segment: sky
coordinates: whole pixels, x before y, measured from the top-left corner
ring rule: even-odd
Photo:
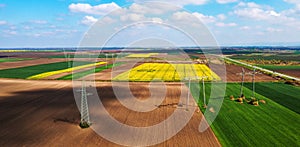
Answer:
[[[168,22],[172,17],[183,20],[191,16],[200,20],[208,29],[219,45],[226,46],[255,45],[278,45],[283,46],[296,45],[300,45],[300,0],[171,0],[161,0],[165,5],[161,6],[146,7],[142,5],[149,0],[122,0],[118,1],[104,0],[0,0],[0,48],[47,47],[75,47],[80,44],[84,36],[97,21],[104,21],[108,23],[117,23],[125,21],[137,22],[142,21]],[[119,40],[126,39],[130,40],[130,35],[119,35],[118,41],[114,42],[110,42],[110,45],[120,46],[125,45]],[[180,37],[174,37],[172,42],[183,42]],[[172,35],[167,29],[162,29],[161,34],[167,34]],[[114,16],[118,15],[118,17],[110,17],[111,13],[118,11]],[[136,29],[130,31],[136,34]],[[189,45],[187,40],[186,44],[181,45]],[[152,29],[158,29],[153,26]],[[168,15],[169,17],[163,16]]]

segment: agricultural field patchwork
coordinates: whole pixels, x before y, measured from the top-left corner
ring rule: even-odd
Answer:
[[[185,78],[187,78],[204,77],[204,80],[207,81],[216,80],[220,80],[220,77],[213,72],[210,68],[203,64],[179,64],[157,63],[145,63],[143,64],[138,66],[113,78],[114,81],[128,81],[145,82],[149,82],[153,80],[161,80],[167,82],[172,82],[185,80]]]
[[[217,117],[211,127],[220,142],[222,146],[300,146],[300,133],[297,128],[300,128],[300,115],[289,108],[295,108],[298,106],[299,98],[295,100],[295,97],[286,96],[281,98],[287,99],[280,102],[273,97],[276,97],[277,93],[273,91],[264,95],[265,86],[257,86],[258,93],[254,94],[256,98],[265,102],[265,103],[260,102],[258,106],[251,105],[245,102],[241,103],[230,100],[230,96],[233,95],[236,99],[240,92],[240,83],[227,83],[226,94],[220,111]],[[244,95],[249,99],[252,94],[251,88],[244,88]],[[205,92],[208,97],[211,92],[211,84],[207,83]],[[197,90],[194,88],[199,84],[195,83],[191,87],[191,91],[193,95],[196,95]],[[286,89],[291,88],[290,86],[281,83],[279,87]],[[293,101],[295,103],[288,103],[288,108],[283,105],[289,101]],[[199,98],[199,105],[203,106],[202,98]],[[207,112],[215,106],[208,106]],[[273,86],[271,82],[267,87]],[[203,113],[205,109],[201,107]]]
[[[25,50],[14,49],[10,50],[6,50],[0,49],[0,54],[1,52],[4,53],[11,53],[26,52],[60,52],[60,50],[31,50],[25,49],[27,50],[23,49]]]
[[[67,80],[78,79],[91,74],[103,71],[104,70],[109,69],[123,64],[125,63],[119,62],[118,62],[114,64],[110,64],[106,66],[102,66],[87,70],[79,72],[78,72],[71,74],[58,78],[58,80]]]
[[[47,56],[47,58],[118,58],[126,56],[125,54],[107,54],[107,55],[100,53],[102,54],[95,54],[97,53],[91,54],[78,54],[76,56],[73,52],[72,54],[60,55],[55,55]]]
[[[72,67],[73,63],[72,61],[67,61],[69,62],[60,62],[45,64],[36,65],[32,66],[28,66],[24,67],[7,69],[0,70],[0,77],[3,78],[12,78],[25,79],[35,75],[41,74],[47,72],[53,71],[62,70],[69,68],[70,64]],[[77,66],[85,65],[88,64],[92,64],[91,62],[77,61]]]
[[[84,65],[76,66],[77,67],[72,67],[65,69],[53,71],[46,72],[31,76],[26,79],[34,79],[36,80],[41,79],[54,75],[67,72],[71,72],[77,70],[90,67],[94,67],[99,65],[106,64],[106,62],[96,62],[98,63],[93,63]]]

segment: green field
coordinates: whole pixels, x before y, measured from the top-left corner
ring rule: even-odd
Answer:
[[[256,93],[258,93],[288,108],[293,111],[298,112],[296,113],[300,114],[300,95],[299,97],[300,91],[300,87],[298,87],[281,83],[268,83],[258,82],[260,83],[256,83]],[[251,90],[252,84],[250,83],[245,83],[245,87],[250,88]]]
[[[103,71],[103,70],[112,68],[120,65],[124,63],[118,62],[118,63],[112,64],[107,65],[107,67],[105,66],[98,67],[93,69],[87,70],[80,72],[76,72],[78,73],[71,74],[58,78],[58,80],[67,80],[78,79],[88,75],[91,74]]]
[[[238,60],[274,60],[291,61],[300,61],[300,55],[298,54],[282,54],[266,55],[260,55],[254,54],[251,54],[247,55],[235,55],[230,57],[230,58]]]
[[[47,56],[47,58],[68,58],[66,57],[71,58],[76,58],[74,57],[79,58],[107,58],[105,57],[110,58],[118,58],[123,57],[128,55],[123,54],[125,55],[118,54],[120,55],[116,54],[107,54],[107,56],[104,54],[89,54],[91,55],[87,54],[81,54],[75,55],[71,54],[73,55],[66,55],[68,56],[63,55],[59,55]]]
[[[43,64],[31,66],[29,66],[17,68],[6,69],[0,70],[0,77],[3,78],[14,78],[25,79],[31,76],[46,72],[60,70],[64,69],[69,68],[69,65],[73,65],[73,62],[71,61],[67,62],[60,62],[47,64]],[[88,64],[92,63],[90,62],[82,62],[76,61],[76,66]]]
[[[256,65],[258,66],[266,69],[273,70],[300,70],[300,65],[286,65],[282,66],[272,65]]]
[[[12,62],[21,61],[28,60],[32,60],[32,58],[0,58],[0,63],[5,62]]]
[[[298,95],[300,91],[299,88],[293,88],[290,95],[280,102],[276,103],[276,98],[279,90],[273,90],[278,86],[287,89],[291,88],[290,86],[279,83],[272,85],[274,83],[266,83],[267,87],[274,87],[272,92],[267,94],[261,95],[259,91],[264,91],[266,87],[260,87],[259,82],[257,89],[256,98],[267,101],[265,105],[260,102],[260,106],[254,106],[246,103],[240,104],[241,103],[229,99],[230,95],[234,95],[236,98],[240,91],[240,84],[236,83],[228,83],[227,85],[226,94],[220,111],[217,117],[211,127],[220,142],[223,146],[300,146],[300,133],[298,129],[300,126],[300,115],[288,108],[298,109],[299,102],[299,98],[295,99]],[[249,98],[253,92],[249,89],[245,88],[243,93]],[[211,86],[208,82],[206,85],[206,95],[210,93]],[[198,91],[195,90],[196,84],[192,84],[191,90],[194,96]],[[200,98],[199,104],[203,105],[202,98]],[[284,106],[288,102],[288,107]],[[293,103],[289,102],[293,101]]]

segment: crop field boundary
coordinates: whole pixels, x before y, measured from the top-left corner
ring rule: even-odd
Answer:
[[[280,77],[284,79],[293,80],[300,82],[300,79],[298,78],[287,75],[273,71],[260,67],[253,65],[249,64],[239,61],[235,60],[230,58],[224,57],[224,60],[229,61],[232,63],[239,65],[252,70],[252,69],[256,68],[255,69],[270,75]]]

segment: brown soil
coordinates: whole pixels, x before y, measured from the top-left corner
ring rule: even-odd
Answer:
[[[71,86],[71,82],[63,81],[41,81],[19,80],[1,79],[0,84],[0,122],[1,126],[0,133],[0,146],[118,146],[118,145],[108,141],[98,135],[91,129],[80,129],[78,125],[80,117],[78,110],[73,97],[73,91]],[[148,126],[158,123],[166,118],[174,111],[175,107],[162,107],[146,113],[140,113],[127,109],[118,102],[115,97],[110,83],[97,83],[97,89],[102,102],[110,114],[122,123],[134,126]],[[156,146],[220,146],[210,128],[202,133],[198,132],[198,126],[203,114],[195,112],[192,118],[186,126],[175,136]],[[178,102],[178,96],[181,92],[180,88],[180,84],[173,83],[166,86],[168,90],[166,98],[162,104],[164,106],[168,106],[168,104]],[[132,83],[131,89],[135,96],[139,98],[144,98],[149,96],[146,83]],[[149,139],[153,138],[149,135]]]
[[[226,78],[227,82],[240,82],[242,81],[242,77],[241,75],[242,71],[242,67],[240,66],[235,65],[231,64],[226,64]],[[266,75],[262,73],[257,73],[255,76],[255,80],[256,82],[269,81],[277,81],[273,77]],[[250,73],[254,72],[248,69],[244,68],[245,69],[245,73],[247,73],[244,78],[244,81],[247,82],[252,82],[252,75],[250,75]],[[221,65],[216,65],[216,67],[219,66]],[[218,70],[218,69],[219,68],[215,69]],[[224,80],[223,78],[222,80]]]
[[[40,58],[38,59],[28,60],[12,62],[6,62],[0,63],[0,70],[3,69],[15,68],[22,67],[37,65],[41,64],[45,64],[59,62],[63,62],[67,60],[63,58],[56,58],[58,59],[50,58]]]
[[[300,78],[300,70],[274,70],[277,72],[291,76]]]

